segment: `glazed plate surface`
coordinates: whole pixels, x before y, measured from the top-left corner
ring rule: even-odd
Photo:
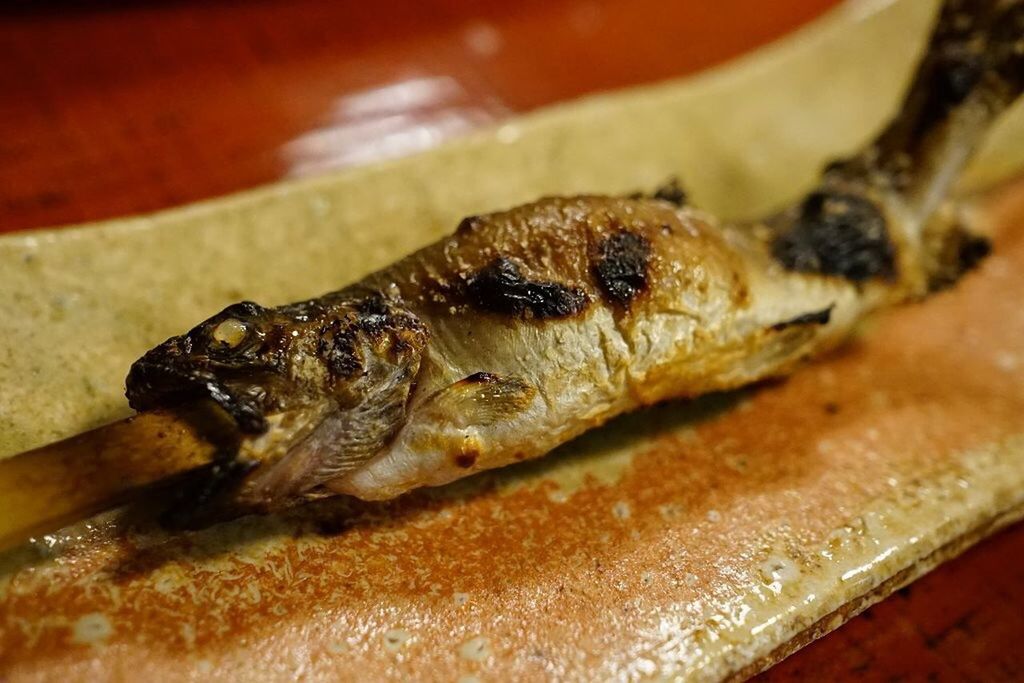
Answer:
[[[374,675],[383,679],[638,679],[671,676],[716,679],[753,673],[1024,512],[1024,314],[1015,294],[1024,290],[1024,188],[1018,180],[986,195],[975,212],[996,238],[995,254],[953,290],[876,318],[846,348],[782,382],[688,403],[670,403],[621,419],[537,461],[380,505],[328,500],[284,517],[251,518],[176,537],[114,514],[4,556],[0,585],[0,676],[10,681],[113,678],[179,680],[330,679]],[[147,347],[240,297],[275,304],[332,290],[448,232],[462,216],[561,192],[634,192],[678,175],[698,205],[726,216],[756,216],[805,192],[822,161],[856,148],[890,115],[922,43],[934,2],[852,3],[782,43],[698,78],[597,97],[530,115],[415,157],[272,187],[150,216],[0,239],[0,319],[24,321],[0,330],[0,454],[8,455],[124,416],[124,369]],[[1024,116],[1019,106],[1000,127],[964,185],[964,192],[1008,178],[1024,156]]]

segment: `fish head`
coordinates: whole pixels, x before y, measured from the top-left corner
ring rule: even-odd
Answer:
[[[309,415],[356,404],[372,392],[380,374],[374,368],[408,365],[419,357],[427,341],[427,331],[415,316],[377,291],[336,294],[271,309],[249,301],[233,304],[189,330],[158,345],[133,364],[126,380],[126,392],[130,405],[137,410],[164,408],[201,400],[212,401],[232,418],[242,434],[256,436],[282,422],[282,416],[293,415],[307,422]]]

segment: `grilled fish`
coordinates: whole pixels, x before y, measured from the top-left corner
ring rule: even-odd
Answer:
[[[760,222],[725,225],[687,203],[680,189],[671,185],[647,197],[551,197],[498,213],[465,218],[450,236],[342,290],[308,301],[270,309],[251,302],[238,303],[145,354],[129,371],[126,393],[133,408],[148,410],[208,399],[236,422],[240,437],[204,488],[204,497],[238,509],[266,509],[317,496],[346,494],[365,499],[388,499],[417,487],[440,485],[470,474],[536,457],[619,414],[666,399],[692,397],[787,374],[809,358],[839,344],[867,314],[950,285],[988,252],[988,242],[968,232],[945,195],[995,117],[1019,96],[1024,80],[1024,1],[946,1],[898,118],[861,153],[827,167],[817,187],[798,203]]]

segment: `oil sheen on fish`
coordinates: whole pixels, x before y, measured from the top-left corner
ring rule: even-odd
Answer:
[[[452,235],[351,286],[317,299],[276,308],[241,302],[152,350],[133,365],[127,380],[129,403],[139,411],[208,398],[238,422],[241,440],[203,490],[212,498],[239,509],[270,508],[301,499],[339,493],[366,499],[387,499],[417,487],[443,484],[478,471],[534,458],[623,412],[666,399],[697,396],[788,373],[808,358],[840,343],[866,314],[949,285],[987,253],[988,242],[965,231],[945,194],[994,118],[1019,95],[1024,79],[1024,2],[947,1],[898,118],[862,153],[828,167],[817,187],[799,203],[759,223],[726,225],[689,205],[675,186],[640,197],[550,197],[500,213],[465,218]]]

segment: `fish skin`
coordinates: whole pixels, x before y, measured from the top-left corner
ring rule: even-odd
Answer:
[[[369,286],[392,287],[431,332],[431,342],[404,425],[388,449],[346,477],[326,483],[332,490],[364,498],[389,498],[416,486],[441,484],[479,470],[537,457],[575,436],[623,412],[669,398],[695,396],[786,373],[805,356],[838,340],[866,305],[888,288],[871,283],[863,294],[849,280],[785,273],[770,255],[766,241],[730,233],[699,212],[651,199],[579,197],[547,199],[473,221],[473,229],[456,234],[369,278]],[[556,282],[585,294],[587,306],[570,314],[546,319],[488,309],[463,293],[461,285],[499,256],[520,264],[525,277],[533,282]],[[452,404],[449,387],[481,370],[503,382],[516,381],[536,390],[532,399],[500,420],[477,424]],[[601,284],[601,265],[607,242],[625,237],[645,247],[643,286],[626,302]],[[776,323],[833,306],[837,322],[775,329]]]
[[[954,281],[984,256],[983,240],[966,232],[945,196],[994,118],[1020,94],[1022,1],[952,0],[946,4],[899,117],[862,153],[830,166],[807,198],[757,224],[726,225],[685,203],[679,190],[645,197],[551,197],[501,212],[464,219],[454,234],[341,291],[310,302],[273,309],[230,309],[156,348],[134,365],[127,382],[131,405],[142,410],[205,395],[233,414],[245,433],[236,459],[255,463],[226,494],[240,508],[273,508],[302,498],[341,493],[365,499],[388,499],[420,486],[441,485],[474,472],[536,457],[623,412],[666,399],[692,397],[787,374],[811,357],[840,344],[866,315],[882,307],[916,299]],[[220,324],[249,331],[236,350],[216,341]]]

